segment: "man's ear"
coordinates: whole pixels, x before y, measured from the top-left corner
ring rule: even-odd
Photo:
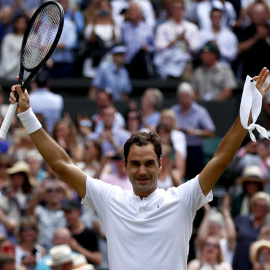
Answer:
[[[124,159],[123,162],[123,170],[126,174],[127,172],[126,165],[126,161]]]
[[[162,158],[160,158],[160,163],[159,172],[161,172],[162,168]]]

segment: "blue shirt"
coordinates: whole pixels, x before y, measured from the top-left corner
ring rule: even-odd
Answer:
[[[154,37],[153,32],[151,27],[144,22],[140,21],[136,26],[134,25],[130,22],[125,22],[122,27],[122,39],[127,48],[126,59],[126,63],[130,63],[131,60],[135,55],[142,47],[142,46],[146,45],[149,52],[153,52],[153,47],[154,49],[153,43]]]
[[[92,85],[100,89],[102,89],[111,88],[112,92],[113,100],[122,100],[122,95],[130,93],[132,89],[130,78],[128,72],[125,67],[121,67],[118,71],[116,66],[113,62],[109,63],[106,62],[99,65],[96,75],[92,82]]]
[[[188,113],[184,113],[181,106],[178,104],[171,107],[171,109],[175,112],[176,118],[177,127],[181,129],[182,130],[189,128],[206,130],[215,131],[215,126],[210,115],[206,109],[202,106],[195,102],[193,102],[190,109]],[[187,135],[186,134],[187,146],[202,146],[203,144],[203,137],[199,136]]]

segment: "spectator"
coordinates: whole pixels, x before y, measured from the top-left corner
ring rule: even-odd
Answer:
[[[259,136],[258,141],[256,142],[251,141],[239,149],[239,150],[235,156],[233,161],[228,169],[233,175],[233,177],[238,177],[242,175],[246,167],[255,165],[261,167],[261,177],[267,180],[266,186],[264,188],[265,191],[270,192],[270,144],[268,139]],[[269,130],[267,134],[270,134]]]
[[[44,159],[36,149],[32,149],[34,150],[31,150],[26,153],[25,160],[29,165],[32,177],[34,178],[35,182],[37,185],[41,183],[48,175],[48,174],[44,168],[43,167],[44,163]]]
[[[102,61],[108,61],[108,57],[106,57],[107,52],[115,45],[121,41],[121,32],[120,27],[116,25],[112,17],[111,10],[111,6],[109,0],[103,0],[99,1],[95,11],[91,18],[88,19],[84,30],[84,40],[86,44],[85,59],[83,65],[83,76],[89,78],[95,78],[98,67]],[[95,5],[95,2],[92,4]]]
[[[10,191],[9,189],[10,199],[17,205],[20,215],[20,217],[24,216],[30,200],[33,194],[36,184],[37,184],[34,178],[31,174],[30,167],[26,162],[22,161],[17,161],[19,162],[14,163],[12,167],[8,168],[6,171],[10,178]],[[21,221],[19,217],[18,222]]]
[[[231,211],[233,217],[240,215],[246,215],[250,214],[251,211],[250,206],[250,199],[254,193],[261,191],[264,191],[264,188],[267,182],[267,180],[262,178],[262,171],[260,167],[255,165],[251,165],[246,167],[245,168],[242,176],[237,178],[236,183],[237,185],[241,185],[241,189],[237,193],[237,188],[232,200]]]
[[[145,79],[153,76],[152,58],[154,37],[153,28],[146,23],[143,18],[143,11],[141,7],[140,2],[132,2],[129,7],[127,11],[127,19],[123,24],[121,28],[122,32],[122,39],[127,49],[126,56],[126,66],[128,70],[129,74],[132,79],[136,78]]]
[[[109,88],[111,89],[112,97],[114,101],[125,100],[128,98],[128,94],[131,93],[132,89],[130,78],[127,70],[124,65],[125,61],[126,48],[121,45],[117,45],[111,49],[110,53],[112,54],[112,61],[110,62],[102,63],[99,67],[96,75],[92,82],[92,84],[89,91],[88,96],[90,100],[95,100],[98,91],[103,89]]]
[[[27,27],[28,23],[28,18],[23,15],[19,15],[14,21],[14,31],[4,36],[1,46],[1,54],[0,73],[0,77],[10,80],[14,80],[19,74],[20,65],[21,47],[23,36]],[[26,72],[24,73],[25,79],[29,73]]]
[[[71,248],[67,245],[56,245],[51,248],[49,252],[51,257],[46,260],[46,264],[53,270],[55,269],[64,270],[71,270],[72,268],[72,252]]]
[[[44,70],[40,70],[37,74],[35,78],[35,82],[37,87],[35,90],[30,93],[29,97],[33,111],[36,113],[42,114],[45,118],[46,127],[47,131],[51,134],[53,130],[55,124],[61,117],[64,105],[64,101],[62,96],[58,94],[50,92],[50,86],[51,82],[49,73]]]
[[[104,171],[104,167],[107,163],[108,161],[113,163],[116,169],[116,172],[109,172],[97,173],[96,177],[104,182],[121,187],[122,189],[126,189],[131,190],[132,186],[129,180],[128,176],[123,170],[123,161],[124,157],[120,154],[115,154],[117,155],[105,155],[105,157],[101,160],[100,167],[98,171],[98,172],[103,171]]]
[[[209,101],[210,100],[225,100],[229,99],[232,95],[234,90],[237,86],[237,82],[233,71],[230,67],[225,65],[219,61],[219,49],[215,41],[208,41],[202,48],[200,54],[201,63],[194,71],[194,76],[192,80],[192,84],[196,94],[196,99]]]
[[[215,269],[232,270],[232,269],[231,265],[227,262],[223,260],[219,243],[219,238],[214,236],[208,236],[205,241],[201,250],[201,255],[199,258],[189,261],[187,269],[189,270],[210,269]]]
[[[15,243],[11,241],[12,240],[8,237],[5,237],[1,235],[0,242],[0,254],[3,254],[8,255],[14,257],[15,257]]]
[[[210,15],[211,25],[209,29],[201,29],[199,33],[201,43],[201,47],[209,41],[215,40],[217,45],[219,49],[219,61],[231,67],[233,63],[237,57],[238,51],[238,38],[229,27],[221,25],[222,18],[223,14],[221,9],[216,8],[212,8]]]
[[[143,128],[149,129],[154,131],[159,122],[160,116],[160,110],[163,104],[164,99],[163,94],[159,89],[155,88],[147,88],[144,92],[141,98],[141,113]]]
[[[87,136],[88,135],[94,131],[94,127],[93,123],[91,119],[91,115],[90,114],[86,112],[81,112],[83,113],[78,112],[76,116],[76,125],[78,133],[77,134],[77,138],[80,145],[84,144],[85,140],[85,139]]]
[[[239,42],[238,49],[239,58],[241,66],[240,65],[241,74],[240,79],[245,80],[247,75],[251,76],[259,71],[261,66],[267,65],[269,63],[270,41],[270,33],[268,19],[268,9],[263,2],[255,2],[250,11],[251,23],[239,32],[238,35]],[[256,51],[256,56],[254,55]]]
[[[258,240],[252,243],[252,247],[250,251],[250,259],[253,265],[252,270],[258,270],[265,269],[269,269],[270,265],[270,242],[269,240],[261,239],[262,240]]]
[[[106,88],[108,89],[98,91],[97,94],[95,101],[96,109],[96,113],[92,116],[92,120],[94,124],[94,131],[97,132],[102,132],[104,129],[104,123],[102,119],[101,114],[102,109],[108,106],[109,105],[113,105],[112,93],[110,88]],[[115,119],[113,124],[113,128],[116,129],[123,129],[125,125],[125,121],[124,118],[120,112],[116,111],[114,115]]]
[[[207,29],[211,28],[211,24],[210,15],[212,8],[216,8],[221,10],[222,12],[222,17],[221,26],[224,27],[233,28],[235,25],[237,17],[237,14],[235,9],[231,1],[223,0],[216,0],[212,1],[202,0],[204,1],[199,1],[197,5],[195,7],[195,11],[191,11],[192,17],[188,18],[193,21],[198,25],[200,29]]]
[[[39,231],[40,231],[38,242],[41,246],[45,246],[47,253],[52,246],[52,240],[55,232],[57,228],[64,227],[66,226],[66,221],[64,216],[64,212],[61,208],[61,202],[64,197],[64,192],[63,188],[57,180],[47,179],[37,187],[29,203],[26,213],[29,215],[34,215],[38,220]],[[40,203],[43,202],[43,205]]]
[[[195,177],[201,170],[204,166],[202,149],[203,145],[203,138],[209,137],[213,137],[215,134],[215,127],[210,115],[206,109],[202,106],[198,104],[194,101],[194,91],[191,85],[187,82],[183,82],[178,85],[177,91],[177,96],[179,104],[174,105],[171,108],[174,112],[176,116],[176,122],[177,128],[184,132],[186,136],[187,148],[186,171],[185,177],[188,179]]]
[[[141,117],[140,115],[140,111],[137,109],[128,109],[125,113],[125,126],[128,131],[132,134],[137,131],[141,129],[142,125]]]
[[[3,270],[16,270],[15,259],[14,257],[6,254],[0,254],[0,269]]]
[[[130,135],[130,134],[127,130],[121,129],[116,129],[113,125],[115,120],[115,116],[116,108],[112,105],[108,105],[108,106],[103,108],[101,112],[101,117],[103,121],[104,125],[104,130],[102,131],[96,131],[88,136],[86,140],[92,139],[99,140],[102,146],[102,152],[103,154],[107,154],[108,152],[115,153],[122,153],[122,148],[126,140]]]
[[[162,79],[173,78],[179,78],[182,80],[191,80],[193,71],[193,54],[199,50],[200,41],[199,40],[199,30],[197,26],[191,22],[188,21],[183,18],[184,14],[184,4],[182,0],[173,0],[170,5],[170,9],[171,15],[169,20],[159,25],[156,30],[154,45],[155,43],[155,51],[153,61],[158,74]]]
[[[249,249],[252,242],[256,241],[259,234],[260,230],[265,223],[265,219],[269,209],[270,198],[268,193],[262,192],[257,192],[252,196],[250,200],[251,210],[251,214],[243,216],[237,216],[234,220],[235,225],[237,233],[236,246],[232,265],[233,269],[246,270],[252,270],[252,265],[249,256]]]
[[[73,238],[71,242],[71,246],[72,250],[79,253],[84,255],[87,259],[88,263],[95,265],[99,265],[102,259],[99,250],[97,233],[93,230],[88,228],[80,221],[81,207],[79,203],[75,200],[67,200],[62,203],[62,208],[65,213],[65,217],[69,228],[72,234]]]
[[[232,217],[230,213],[230,196],[227,192],[224,196],[220,210],[219,212],[214,208],[208,205],[204,205],[204,214],[203,219],[198,230],[195,242],[196,244],[196,249],[198,253],[202,249],[205,242],[208,236],[219,236],[219,241],[220,249],[223,259],[231,265],[232,263],[234,252],[235,247],[236,231]]]
[[[18,233],[18,243],[15,248],[16,269],[19,269],[21,265],[27,270],[34,270],[37,262],[46,254],[45,248],[37,244],[39,230],[37,221],[34,216],[26,216],[21,219],[21,221]]]
[[[61,227],[57,229],[56,228],[54,235],[53,234],[53,239],[52,241],[53,247],[57,246],[68,245],[69,247],[71,246],[72,236],[70,230],[65,227]],[[50,261],[52,260],[51,255],[49,252],[48,254],[41,258],[41,259],[36,265],[36,270],[48,270],[52,269],[45,263],[49,260]],[[76,252],[72,251],[72,255],[78,254]]]
[[[79,144],[77,134],[77,130],[71,119],[67,118],[60,118],[56,123],[52,132],[52,137],[69,155],[73,158],[75,162],[78,162],[82,160],[83,150],[83,146]]]

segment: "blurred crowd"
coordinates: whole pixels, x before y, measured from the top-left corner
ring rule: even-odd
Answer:
[[[162,170],[158,176],[158,187],[165,189],[178,186],[199,174],[205,165],[204,141],[216,137],[216,128],[209,111],[196,101],[223,100],[231,98],[233,92],[246,77],[259,74],[261,68],[269,63],[270,49],[270,14],[269,3],[265,0],[237,1],[203,0],[199,1],[161,0],[137,0],[133,1],[117,0],[58,0],[65,12],[64,29],[57,48],[42,70],[37,74],[29,87],[30,105],[47,132],[69,155],[74,163],[93,178],[127,189],[133,189],[127,175],[123,170],[123,145],[133,132],[139,131],[156,130],[162,141]],[[21,269],[109,270],[106,239],[100,219],[91,208],[81,205],[81,199],[74,189],[55,174],[37,151],[23,127],[15,115],[5,141],[0,139],[0,269],[8,270]],[[257,270],[270,269],[270,145],[269,140],[259,136],[256,141],[244,142],[226,172],[227,189],[221,201],[215,201],[199,210],[194,221],[189,250],[188,269]],[[19,72],[20,45],[30,17],[42,1],[20,0],[2,0],[0,4],[0,38],[1,42],[0,77],[13,81]],[[73,78],[84,77],[90,79],[88,97],[95,106],[95,114],[91,115],[86,111],[78,111],[74,120],[65,109],[63,97],[49,90],[53,78]],[[131,79],[159,78],[166,80],[179,80],[174,105],[168,108],[164,106],[164,94],[158,88],[148,87],[137,102],[128,97],[132,91]],[[265,114],[263,125],[270,131],[270,96],[266,95],[262,102]],[[0,125],[8,108],[4,91],[0,88]],[[123,113],[118,112],[116,103],[125,99],[129,108]]]

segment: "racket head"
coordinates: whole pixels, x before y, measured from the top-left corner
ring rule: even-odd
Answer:
[[[25,82],[24,86],[26,86],[31,80],[39,69],[44,65],[51,55],[55,49],[57,45],[61,35],[63,27],[64,21],[64,11],[61,5],[54,1],[47,1],[38,8],[33,15],[30,20],[27,28],[24,35],[21,47],[21,63],[19,79],[21,82],[23,74],[23,69],[31,73],[29,77]]]

